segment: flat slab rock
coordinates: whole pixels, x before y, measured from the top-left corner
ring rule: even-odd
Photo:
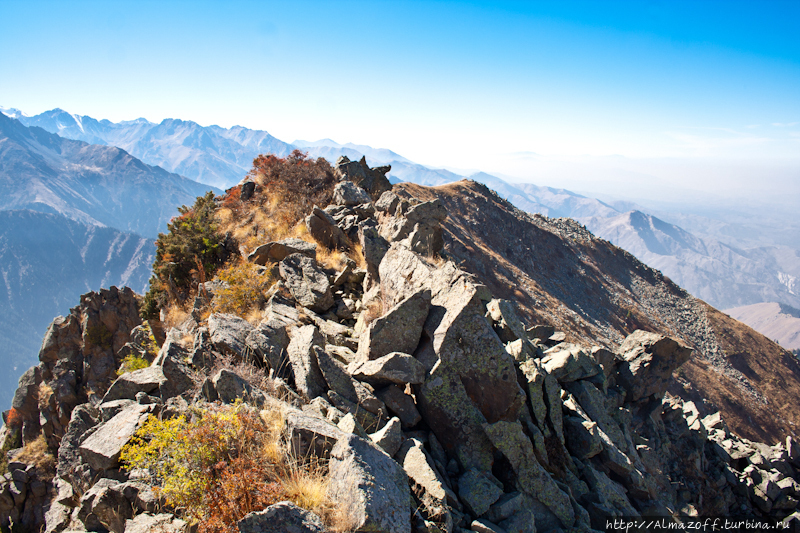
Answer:
[[[320,518],[313,513],[299,507],[287,501],[274,504],[259,512],[250,513],[237,523],[239,533],[325,533],[326,529]]]
[[[152,404],[144,405],[134,404],[120,412],[108,421],[102,424],[98,430],[93,433],[79,445],[79,453],[94,470],[105,470],[117,466],[122,447],[127,443],[136,431],[146,419],[149,413],[156,407]]]
[[[139,515],[132,519],[127,520],[125,524],[125,533],[151,533],[155,532],[164,533],[185,533],[190,530],[189,525],[184,521],[170,514],[163,513],[155,515],[143,514]]]

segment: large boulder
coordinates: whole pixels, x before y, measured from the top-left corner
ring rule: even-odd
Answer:
[[[115,400],[124,399],[135,399],[137,393],[142,392],[149,394],[158,390],[160,386],[166,383],[167,379],[161,366],[152,366],[135,371],[126,373],[114,381],[103,398],[103,403]]]
[[[261,265],[279,262],[292,254],[297,253],[308,256],[309,258],[316,259],[316,249],[317,245],[297,238],[290,238],[279,241],[269,242],[258,247],[247,257],[248,261]]]
[[[358,358],[362,360],[377,359],[393,352],[413,353],[416,349],[430,308],[431,294],[429,290],[421,290],[414,293],[390,309],[386,314],[371,322],[359,340]]]
[[[411,501],[407,475],[400,465],[371,442],[351,434],[339,440],[332,450],[329,464],[330,480],[328,493],[332,500],[345,504],[349,517],[356,530],[378,533],[409,533],[411,529],[410,520],[410,509]]]
[[[568,343],[561,343],[545,351],[540,363],[544,369],[562,383],[585,379],[601,374],[603,370],[597,363],[594,358],[586,353],[583,348],[577,345]]]
[[[368,193],[362,188],[356,185],[351,181],[346,179],[339,182],[334,189],[333,196],[333,203],[336,205],[353,206],[370,203],[371,199]]]
[[[420,441],[412,438],[405,441],[397,453],[396,459],[403,467],[411,483],[412,491],[422,504],[426,518],[438,522],[449,523],[452,528],[452,518],[449,512],[449,506],[460,507],[458,498],[453,491],[449,489],[443,477],[437,470],[432,459]]]
[[[237,523],[239,533],[325,533],[327,530],[319,517],[313,513],[297,506],[291,502],[285,501],[271,505],[262,511],[249,513]]]
[[[324,395],[328,387],[317,361],[315,349],[324,346],[324,340],[316,326],[308,325],[303,327],[295,328],[291,332],[291,340],[287,349],[288,356],[292,366],[297,392],[303,396],[309,399]]]
[[[343,431],[329,421],[308,413],[292,410],[287,415],[287,436],[293,455],[298,458],[314,458],[329,459],[331,452],[337,441],[345,435]]]
[[[382,387],[393,383],[401,385],[411,384],[416,385],[423,383],[425,376],[425,368],[419,361],[412,356],[402,352],[393,352],[373,360],[356,360],[348,366],[348,371],[353,377],[376,387]]]
[[[334,167],[334,174],[340,180],[347,180],[352,182],[357,186],[363,189],[369,194],[372,199],[378,199],[385,191],[391,191],[392,186],[385,174],[392,168],[389,166],[375,167],[374,169],[369,168],[364,157],[358,162],[352,161],[346,156],[342,156],[338,158]]]
[[[312,212],[305,220],[306,227],[311,237],[324,246],[329,249],[333,249],[350,250],[350,242],[347,236],[332,217],[323,210],[315,206]]]
[[[247,337],[253,328],[247,321],[240,317],[230,314],[212,313],[208,319],[208,328],[211,342],[218,351],[222,353],[228,353],[241,358],[245,350]]]
[[[628,401],[636,401],[651,395],[663,396],[673,372],[691,357],[692,350],[672,339],[660,334],[637,330],[625,339],[618,351],[624,362],[619,364],[617,382],[628,391]]]
[[[79,451],[84,460],[94,469],[100,471],[110,469],[118,466],[118,461],[122,448],[130,439],[147,418],[154,408],[154,404],[143,405],[133,404],[128,407],[103,424],[80,444]]]
[[[286,286],[296,301],[301,305],[314,311],[323,312],[331,308],[334,304],[333,295],[328,277],[318,266],[315,260],[300,254],[292,254],[281,261],[279,269],[281,277],[285,280]]]
[[[575,513],[571,503],[569,495],[562,491],[550,475],[537,461],[533,446],[530,440],[524,433],[520,424],[500,421],[493,424],[484,426],[484,430],[494,446],[508,460],[515,475],[515,481],[517,489],[532,496],[549,509],[560,521],[564,528],[571,527],[575,521]]]

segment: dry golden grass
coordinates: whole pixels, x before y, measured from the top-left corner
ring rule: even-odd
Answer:
[[[40,479],[49,480],[55,476],[56,459],[50,451],[44,435],[40,435],[37,439],[25,445],[20,453],[16,456],[15,460],[23,462],[27,464],[32,464],[36,466]]]
[[[270,273],[260,274],[258,266],[238,258],[217,272],[217,278],[227,283],[227,287],[217,290],[211,306],[215,312],[235,314],[242,317],[249,317],[254,321],[264,301],[264,293],[274,282]]]
[[[322,246],[318,246],[317,251],[317,261],[321,266],[339,271],[343,269],[346,263],[346,259],[348,259],[348,255],[342,251],[336,250],[329,250]]]
[[[171,328],[176,327],[183,323],[189,316],[189,312],[185,307],[185,306],[178,303],[172,303],[167,307],[163,324],[165,331],[167,331]]]
[[[39,385],[38,392],[38,402],[40,409],[45,409],[49,404],[50,400],[54,393],[52,387],[45,382],[43,382]]]

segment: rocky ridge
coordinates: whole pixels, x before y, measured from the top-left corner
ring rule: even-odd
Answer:
[[[281,412],[283,440],[296,457],[316,457],[327,462],[329,498],[346,502],[351,530],[394,533],[479,531],[500,533],[603,530],[608,517],[649,516],[676,522],[700,515],[740,515],[798,522],[800,448],[790,436],[774,447],[742,438],[730,431],[719,412],[702,417],[696,404],[667,393],[674,372],[693,355],[685,339],[634,328],[627,337],[597,320],[588,327],[575,318],[554,324],[541,321],[516,299],[498,297],[498,280],[471,273],[444,257],[458,258],[445,200],[414,197],[408,190],[392,190],[382,170],[343,159],[336,164],[338,182],[334,205],[312,211],[304,222],[319,246],[346,248],[361,245],[365,267],[348,262],[341,271],[330,271],[316,262],[316,247],[293,242],[265,243],[261,253],[243,249],[243,255],[280,277],[267,294],[257,326],[235,316],[214,313],[203,319],[217,281],[206,283],[207,297],[198,297],[187,320],[156,341],[139,321],[134,295],[127,289],[87,294],[69,316],[56,318],[45,337],[37,365],[23,376],[10,411],[5,412],[1,446],[9,450],[9,472],[0,483],[0,525],[19,524],[48,531],[190,531],[185,515],[162,502],[157,489],[119,463],[121,449],[151,414],[166,420],[215,403],[242,403]],[[238,531],[327,531],[320,518],[285,501],[240,518]],[[52,483],[34,466],[18,460],[41,434],[59,459]],[[252,362],[271,376],[271,389],[262,390],[227,368],[204,374],[225,357]],[[541,219],[567,241],[593,238],[569,221]],[[152,361],[149,367],[115,376],[125,355],[134,353]],[[573,322],[581,327],[564,331]]]

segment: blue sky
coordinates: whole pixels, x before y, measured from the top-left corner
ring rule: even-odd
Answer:
[[[143,117],[155,122],[171,116],[208,124],[265,129],[283,140],[330,138],[388,148],[423,164],[502,172],[528,181],[549,180],[540,162],[601,161],[622,156],[643,173],[655,172],[656,160],[722,161],[729,165],[780,167],[781,180],[800,178],[800,44],[797,34],[800,2],[671,1],[503,2],[48,2],[0,0],[2,73],[0,77],[0,105],[35,114],[55,107],[113,121]]]

